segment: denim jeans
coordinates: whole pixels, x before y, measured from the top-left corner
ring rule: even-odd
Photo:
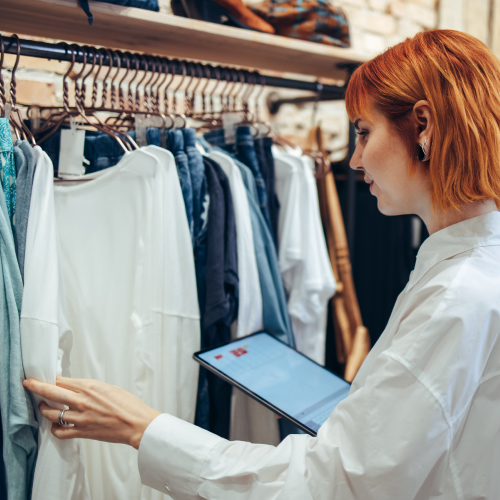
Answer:
[[[254,140],[255,149],[260,169],[266,186],[268,206],[271,223],[271,228],[274,241],[277,247],[278,243],[278,230],[279,202],[275,190],[275,171],[274,160],[271,149],[273,144],[273,139],[270,137],[264,137]]]
[[[268,208],[268,200],[265,182],[259,167],[257,156],[255,150],[253,136],[252,138],[250,127],[246,126],[241,126],[236,129],[236,144],[225,144],[224,129],[219,129],[211,131],[205,134],[204,137],[211,145],[220,147],[231,154],[244,164],[250,168],[255,179],[259,200],[259,205],[265,220],[271,230],[272,226]]]
[[[171,151],[174,156],[183,195],[186,213],[192,240],[193,238],[193,195],[191,177],[190,171],[188,163],[188,158],[184,150],[184,143],[183,132],[180,130],[168,130],[167,135],[167,149]]]

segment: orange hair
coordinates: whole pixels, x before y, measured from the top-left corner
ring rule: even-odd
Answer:
[[[345,98],[348,115],[351,121],[361,117],[369,117],[371,106],[386,116],[405,141],[411,158],[416,159],[418,131],[409,117],[415,103],[420,100],[428,100],[435,122],[430,152],[429,170],[434,207],[447,209],[480,200],[494,199],[500,207],[500,61],[481,41],[465,33],[452,30],[431,30],[407,39],[360,66],[353,74],[348,85]]]

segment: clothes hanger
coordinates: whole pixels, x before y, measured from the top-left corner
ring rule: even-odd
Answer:
[[[259,100],[265,88],[265,78],[261,73],[257,73],[260,77],[260,90],[255,97],[255,117],[256,121],[254,125],[255,129],[256,129],[256,133],[253,137],[258,137],[259,135],[268,136],[270,135],[272,129],[270,123],[266,121],[261,120],[260,115],[260,109]],[[267,128],[264,133],[260,134],[260,130],[261,125]]]
[[[178,61],[181,66],[182,70],[182,76],[181,80],[179,84],[173,91],[173,113],[175,118],[179,118],[183,120],[180,126],[177,126],[174,120],[174,128],[184,128],[186,124],[186,118],[184,114],[177,113],[177,93],[181,87],[184,83],[186,76],[187,71],[186,67],[186,63],[183,61]]]
[[[16,90],[17,92],[16,72],[20,59],[20,43],[18,35],[15,34],[11,36],[16,40],[17,51],[15,64],[12,69],[10,85],[10,114],[8,111],[4,88],[2,89],[3,95],[2,97],[3,101],[2,107],[4,116],[9,119],[9,124],[13,129],[17,139],[21,139],[28,140],[33,147],[36,143],[32,133],[25,124],[20,111],[17,107]],[[4,45],[3,38],[0,34],[1,55],[0,72],[3,66],[4,56]],[[3,78],[2,80],[2,87],[4,87]],[[9,114],[8,118],[5,114]]]

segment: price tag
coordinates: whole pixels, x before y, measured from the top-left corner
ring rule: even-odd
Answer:
[[[85,171],[84,162],[84,152],[85,130],[78,130],[72,116],[70,119],[70,129],[62,129],[61,132],[60,148],[59,163],[59,176],[63,178],[68,177],[74,177],[84,175]]]

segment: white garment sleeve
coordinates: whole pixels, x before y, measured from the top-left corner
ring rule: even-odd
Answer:
[[[405,366],[388,355],[382,354],[374,362],[372,374],[367,377],[365,385],[341,402],[320,430],[316,438],[304,435],[290,435],[278,447],[228,441],[167,415],[162,415],[153,421],[144,434],[139,450],[139,468],[142,481],[153,488],[169,493],[175,500],[268,500],[275,499],[298,500],[362,500],[413,499],[421,489],[432,483],[432,477],[440,467],[448,467],[447,455],[451,438],[451,433],[439,402]]]

